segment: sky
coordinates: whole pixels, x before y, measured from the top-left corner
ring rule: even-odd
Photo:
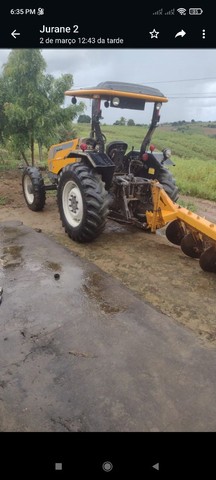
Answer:
[[[103,81],[109,80],[136,83],[150,86],[159,89],[170,101],[163,105],[161,111],[161,123],[182,120],[189,121],[193,120],[210,121],[216,121],[216,49],[142,49],[122,49],[118,48],[114,49],[43,49],[42,53],[47,63],[47,73],[57,76],[66,73],[72,73],[75,88],[94,86]],[[137,123],[149,123],[152,111],[152,104],[145,106],[145,111],[139,111],[111,108],[107,109],[103,108],[103,118],[102,122],[111,124],[122,116],[127,119],[132,118]],[[10,50],[2,49],[0,53],[0,67],[6,62]],[[86,109],[85,114],[91,115],[91,101],[86,99]],[[66,104],[71,100],[67,97]]]

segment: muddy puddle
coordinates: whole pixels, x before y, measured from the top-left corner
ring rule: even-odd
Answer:
[[[112,297],[108,302],[107,293],[107,285],[104,285],[104,279],[100,273],[96,272],[91,272],[85,280],[83,287],[84,294],[88,296],[91,299],[99,306],[100,310],[107,314],[114,314],[125,311],[126,306],[118,304],[119,305],[112,305]]]
[[[18,266],[22,263],[23,259],[22,256],[22,252],[23,246],[17,245],[10,245],[2,248],[2,253],[0,253],[0,262],[3,268],[5,269]]]

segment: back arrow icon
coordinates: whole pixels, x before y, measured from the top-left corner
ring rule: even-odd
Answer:
[[[178,32],[175,36],[176,39],[178,36],[184,37],[186,34],[186,33],[182,28],[182,30]]]
[[[16,28],[12,33],[11,31],[11,35],[14,36],[12,37],[16,39],[16,36],[21,34],[18,32],[16,32]]]

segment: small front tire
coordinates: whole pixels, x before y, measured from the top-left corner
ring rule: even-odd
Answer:
[[[26,167],[23,173],[22,182],[23,194],[27,205],[30,210],[35,211],[41,211],[44,207],[46,199],[46,195],[43,178],[39,170],[35,167]]]

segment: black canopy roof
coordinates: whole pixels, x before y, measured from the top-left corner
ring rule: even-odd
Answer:
[[[138,99],[149,102],[166,102],[169,100],[159,90],[151,87],[138,84],[128,83],[124,82],[110,81],[106,81],[98,84],[97,86],[77,89],[72,89],[65,92],[65,96],[66,95],[84,98],[100,98],[105,100],[109,100],[113,97],[117,95],[120,97]]]
[[[154,96],[166,98],[160,90],[151,87],[138,84],[124,82],[112,81],[107,81],[99,83],[96,87],[93,87],[93,89],[97,89],[112,90],[125,92],[134,93],[138,94],[138,93],[151,96]]]

